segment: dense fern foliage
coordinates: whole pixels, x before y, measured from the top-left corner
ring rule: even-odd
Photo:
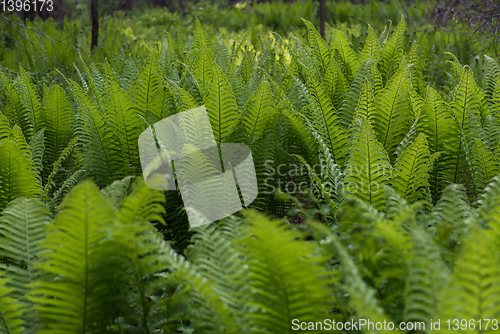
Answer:
[[[379,36],[370,26],[363,48],[357,50],[341,30],[333,30],[325,42],[310,22],[305,20],[306,40],[275,35],[261,41],[256,53],[245,37],[235,42],[210,38],[198,20],[193,35],[184,40],[166,33],[142,62],[75,64],[78,74],[47,85],[37,85],[22,67],[16,77],[0,75],[0,333],[288,333],[305,330],[293,324],[300,320],[318,332],[328,332],[324,319],[345,323],[365,319],[375,322],[423,322],[420,332],[439,331],[429,325],[439,320],[443,331],[448,331],[447,320],[476,321],[475,331],[495,332],[494,321],[479,331],[478,319],[499,319],[500,241],[500,66],[487,55],[481,61],[485,73],[481,76],[449,54],[451,91],[435,84],[428,72],[430,54],[424,43],[406,41],[404,16],[395,29],[389,27]],[[249,209],[213,223],[190,229],[179,192],[152,190],[144,183],[138,153],[138,137],[149,125],[181,111],[205,105],[217,143],[238,142],[251,147],[260,193]],[[360,332],[390,332],[364,327]]]

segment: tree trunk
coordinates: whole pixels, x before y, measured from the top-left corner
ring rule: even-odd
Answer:
[[[185,0],[179,0],[179,6],[181,13],[182,17],[185,17],[186,15],[186,7],[184,1]]]
[[[133,10],[133,0],[125,0],[125,8],[128,12],[129,11]]]
[[[325,25],[326,17],[325,8],[325,4],[326,0],[319,0],[320,4],[320,34],[323,38],[324,40],[325,36]]]
[[[98,0],[91,0],[91,15],[92,27],[91,46],[91,50],[95,47],[96,47],[98,43],[99,27],[99,21],[98,4]]]

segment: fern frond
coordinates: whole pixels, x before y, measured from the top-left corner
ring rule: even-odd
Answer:
[[[486,235],[485,231],[478,227],[474,227],[468,237],[460,256],[455,263],[453,273],[448,284],[443,288],[438,309],[438,315],[433,318],[441,319],[441,324],[445,323],[449,319],[464,319],[468,324],[470,320],[481,319],[497,319],[500,315],[500,310],[498,307],[498,287],[500,283],[500,271],[498,253],[490,251],[494,248],[492,240]],[[453,333],[453,324],[448,331],[448,326],[442,327],[440,332]],[[486,330],[482,329],[487,333],[495,333],[493,325]]]
[[[336,108],[340,107],[345,95],[349,89],[349,85],[337,62],[333,56],[331,59],[326,70],[326,73],[323,82],[324,89],[330,99]]]
[[[389,80],[398,69],[402,60],[403,56],[404,48],[404,37],[406,26],[405,17],[401,15],[401,19],[394,32],[386,42],[384,43],[379,62],[379,68],[383,78],[384,82],[388,82]]]
[[[73,135],[75,122],[74,121],[75,117],[69,101],[63,89],[57,85],[53,85],[48,91],[47,95],[44,95],[43,104],[44,107],[42,115],[45,128],[45,139],[46,153],[44,161],[46,165],[50,165],[56,161],[57,157],[61,154]]]
[[[496,118],[492,115],[488,115],[484,120],[483,125],[483,129],[484,137],[485,141],[484,142],[487,148],[490,152],[495,153],[497,147],[500,142],[500,126]]]
[[[451,184],[445,188],[440,199],[432,209],[431,214],[432,214],[431,225],[436,234],[435,236],[437,244],[441,245],[444,259],[450,261],[455,257],[455,254],[459,248],[462,241],[468,230],[468,220],[472,215],[472,210],[467,201],[467,195],[464,186],[460,184]]]
[[[46,228],[50,219],[49,212],[42,202],[36,199],[17,198],[8,205],[3,211],[0,217],[0,255],[5,256],[14,262],[10,265],[5,267],[6,273],[5,275],[11,279],[7,286],[12,287],[11,296],[15,298],[22,307],[25,315],[23,317],[24,321],[25,331],[31,333],[36,333],[40,326],[41,321],[32,309],[32,304],[26,298],[31,289],[31,284],[43,278],[43,273],[37,265],[39,259],[43,250],[40,244],[46,235]]]
[[[379,60],[381,53],[381,48],[377,37],[375,32],[372,27],[368,24],[368,35],[366,39],[365,44],[361,52],[360,57],[360,63],[364,64],[367,60],[371,60],[372,63],[376,64]]]
[[[498,164],[493,154],[487,149],[485,145],[481,140],[477,138],[473,138],[473,143],[472,143],[470,152],[468,152],[469,159],[469,163],[472,174],[474,184],[478,193],[482,192],[485,187],[499,171]]]
[[[42,181],[43,161],[45,150],[45,144],[44,139],[45,127],[35,134],[29,144],[29,147],[35,170],[37,174],[37,179],[40,185],[42,185]]]
[[[5,334],[18,334],[25,333],[23,326],[22,316],[23,310],[21,304],[17,303],[15,299],[10,296],[12,289],[5,286],[9,283],[10,279],[6,278],[3,278],[2,272],[0,270],[0,333]]]
[[[331,102],[328,98],[322,86],[312,75],[309,75],[307,83],[309,89],[311,108],[311,113],[310,117],[312,125],[322,138],[332,154],[334,158],[334,163],[343,164],[347,152],[347,136],[346,131],[342,129],[338,123],[336,112]]]
[[[419,134],[411,145],[410,144],[397,159],[393,168],[394,174],[392,181],[391,181],[395,190],[405,199],[409,202],[412,203],[418,200],[427,200],[428,198],[427,190],[429,186],[428,180],[429,178],[429,169],[430,167],[428,161],[430,157],[426,139],[424,134]]]
[[[253,212],[247,215],[248,229],[248,236],[241,241],[243,254],[247,260],[248,267],[246,276],[250,279],[250,288],[253,292],[249,297],[249,302],[257,306],[259,310],[252,314],[247,315],[253,333],[288,332],[293,319],[299,318],[303,321],[316,321],[318,313],[326,315],[329,309],[331,301],[328,285],[331,281],[324,267],[326,258],[319,254],[316,244],[302,241],[300,234],[295,231],[289,230],[279,221],[272,221]],[[312,302],[305,304],[303,302],[304,298]],[[272,314],[273,316],[264,316],[264,314]]]
[[[412,250],[410,258],[408,262],[408,273],[405,290],[405,298],[404,321],[419,322],[423,322],[428,326],[430,321],[437,313],[438,306],[440,302],[441,292],[443,288],[449,280],[450,272],[442,260],[439,248],[434,242],[429,234],[423,230],[415,228],[411,230],[412,240]]]
[[[344,188],[346,192],[345,197],[353,197],[358,198],[370,204],[379,210],[383,205],[383,187],[390,179],[392,171],[388,156],[383,147],[377,140],[369,122],[366,118],[361,118],[356,121],[360,123],[356,141],[352,144],[349,160],[345,169]]]
[[[355,50],[351,42],[349,41],[341,30],[335,30],[334,34],[334,38],[332,48],[333,52],[338,55],[339,64],[342,64],[346,78],[350,83],[358,72],[361,66],[358,55]]]
[[[366,77],[364,81],[355,110],[353,121],[361,117],[368,119],[372,122],[376,114],[376,109],[373,88]]]
[[[42,103],[39,92],[37,90],[36,86],[32,83],[31,79],[25,70],[21,66],[20,71],[20,79],[19,83],[20,89],[20,101],[24,108],[27,116],[27,121],[22,128],[24,133],[28,140],[39,130],[44,126],[41,119],[42,115]]]
[[[275,116],[275,112],[273,96],[268,81],[262,81],[254,95],[247,101],[244,108],[245,112],[244,121],[245,127],[252,143],[258,140],[264,135],[266,130],[270,124],[270,122]]]
[[[138,107],[140,115],[145,115],[147,119],[151,119],[152,114],[161,120],[160,116],[164,110],[162,110],[163,106],[163,101],[164,90],[163,79],[161,75],[159,60],[159,53],[157,50],[153,50],[147,58],[139,74],[135,80],[130,90],[131,97]]]
[[[330,50],[328,46],[324,40],[314,27],[312,23],[306,20],[302,19],[307,29],[308,42],[310,49],[311,47],[311,52],[316,63],[317,68],[320,69],[320,73],[325,73],[327,67],[330,60]]]
[[[165,224],[162,214],[165,214],[165,210],[161,204],[165,201],[163,193],[159,191],[152,189],[147,186],[142,178],[138,178],[133,184],[131,193],[121,201],[119,217],[122,223],[126,224],[134,222],[138,223],[151,222],[153,221]]]
[[[233,132],[240,116],[236,101],[236,99],[222,70],[218,64],[214,62],[213,65],[213,76],[209,87],[209,91],[205,102],[207,110],[214,133],[217,144],[224,142],[225,138]]]
[[[116,82],[112,82],[109,97],[107,108],[107,115],[111,125],[110,129],[113,137],[117,139],[117,147],[113,148],[120,154],[119,160],[121,163],[120,167],[117,164],[113,179],[132,174],[136,174],[140,164],[138,153],[138,139],[140,134],[145,126],[141,124],[139,115],[144,117],[141,110],[137,110],[128,96],[119,86]]]
[[[374,77],[377,75],[372,71],[376,69],[372,64],[370,60],[362,65],[358,73],[352,82],[349,90],[345,96],[345,98],[338,112],[339,119],[339,123],[346,129],[350,126],[354,119],[354,117],[356,106],[359,102],[361,91],[362,91],[364,82],[368,81],[372,87],[375,87],[375,83],[376,79]]]
[[[500,74],[500,67],[494,59],[488,55],[484,55],[484,74],[482,84],[482,88],[485,93],[488,100],[490,100],[495,90],[495,87]]]
[[[25,111],[23,106],[20,100],[20,95],[17,91],[13,85],[3,72],[0,75],[0,79],[6,99],[5,104],[5,111],[3,111],[4,115],[8,121],[7,123],[16,124],[27,131],[28,131],[29,127],[29,120],[28,115]]]
[[[310,223],[310,225],[316,233],[320,243],[325,252],[330,255],[334,255],[340,263],[340,268],[342,280],[344,284],[343,289],[349,294],[349,311],[354,313],[358,319],[369,319],[373,322],[382,322],[390,319],[385,313],[376,297],[376,291],[367,284],[363,279],[355,263],[345,248],[338,239],[338,237],[323,224],[315,223]],[[376,331],[382,333],[389,333],[400,332],[396,330],[385,330]]]
[[[111,224],[115,218],[115,211],[96,186],[90,181],[86,181],[74,187],[62,202],[60,211],[51,225],[41,247],[48,249],[40,258],[43,263],[40,267],[55,276],[55,279],[34,282],[30,299],[38,305],[34,308],[39,316],[47,320],[47,328],[38,332],[43,333],[66,333],[87,332],[95,325],[93,319],[102,312],[100,302],[106,294],[99,290],[93,291],[95,287],[92,273],[97,243],[105,237],[105,228]]]
[[[408,71],[403,61],[400,69],[390,80],[383,90],[375,96],[377,102],[379,111],[374,121],[374,129],[379,140],[385,148],[390,156],[393,154],[396,148],[410,128],[412,121],[412,109],[409,98],[409,90],[412,88],[409,79]]]
[[[33,161],[27,158],[12,139],[6,139],[0,143],[0,208],[4,207],[11,201],[20,196],[33,197],[37,196],[40,192],[40,185],[37,181],[37,175],[33,165]]]
[[[114,180],[114,174],[118,163],[117,158],[113,150],[113,146],[117,140],[109,128],[108,121],[105,115],[96,103],[92,101],[89,97],[78,84],[68,79],[68,82],[78,105],[80,121],[79,132],[82,142],[82,155],[84,168],[89,171],[89,176],[93,177],[99,185],[107,185],[109,181]]]

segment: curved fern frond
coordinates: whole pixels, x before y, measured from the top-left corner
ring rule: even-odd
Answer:
[[[360,61],[363,65],[367,60],[371,60],[375,64],[378,62],[381,54],[381,47],[375,32],[372,27],[368,24],[368,35],[364,46],[361,52],[360,57]]]
[[[469,163],[473,178],[476,190],[480,194],[486,186],[499,171],[498,163],[496,160],[494,155],[487,149],[485,145],[481,140],[477,138],[472,138],[473,141],[470,152],[468,153]]]
[[[248,262],[247,275],[250,279],[250,288],[253,292],[249,297],[249,302],[258,305],[258,311],[252,314],[247,315],[253,333],[288,332],[293,319],[299,318],[303,321],[316,321],[318,313],[326,315],[332,302],[328,286],[331,280],[324,268],[326,257],[317,254],[319,250],[315,244],[301,241],[301,236],[297,231],[287,230],[281,221],[273,221],[253,212],[248,215],[248,236],[241,241],[243,253]],[[304,298],[312,302],[305,304],[303,302]],[[273,317],[263,316],[265,314],[273,314]]]
[[[343,290],[345,289],[349,296],[349,309],[360,319],[369,319],[374,322],[385,321],[389,318],[384,311],[376,297],[376,291],[367,284],[363,279],[355,263],[345,248],[338,239],[338,237],[323,224],[315,223],[310,223],[310,225],[316,233],[320,243],[325,252],[330,255],[334,255],[340,263],[340,269],[342,280],[344,284]],[[396,330],[383,330],[376,330],[380,333],[400,333]]]
[[[408,146],[412,144],[417,136],[417,127],[419,116],[417,116],[413,124],[408,132],[398,146],[394,153],[395,156],[399,158],[404,151],[408,148]]]
[[[326,70],[326,73],[323,82],[322,81],[326,93],[336,108],[340,107],[345,95],[349,89],[349,85],[337,62],[333,56],[331,59]],[[499,111],[500,113],[500,106]]]
[[[274,102],[272,93],[268,81],[262,81],[259,86],[258,90],[255,93],[246,103],[244,109],[245,111],[244,124],[251,141],[254,142],[260,139],[264,135],[266,130],[270,124],[270,121],[274,118],[275,114]]]
[[[31,289],[31,284],[43,278],[43,273],[37,265],[43,249],[40,245],[46,234],[46,226],[50,221],[49,213],[46,207],[38,199],[17,198],[8,205],[3,211],[0,217],[0,255],[5,256],[14,262],[10,265],[5,267],[6,275],[12,279],[7,284],[13,289],[10,295],[15,298],[25,311],[24,320],[25,331],[35,334],[40,327],[40,321],[32,309],[32,304],[26,298]]]
[[[36,86],[32,83],[31,79],[25,70],[21,66],[20,70],[21,74],[20,75],[19,85],[20,89],[20,101],[24,108],[26,113],[28,122],[24,124],[22,128],[24,133],[28,140],[39,130],[44,126],[41,119],[42,115],[42,103],[39,92],[37,90]]]
[[[358,72],[361,66],[358,55],[355,50],[351,42],[349,41],[341,30],[335,30],[333,38],[334,38],[333,42],[332,49],[337,54],[339,59],[343,65],[345,74],[348,82],[351,82]]]
[[[99,241],[105,237],[105,228],[111,225],[116,216],[115,211],[96,186],[90,181],[86,181],[74,187],[61,204],[62,209],[51,224],[46,237],[41,246],[51,251],[43,253],[40,258],[43,263],[40,267],[57,278],[35,282],[29,299],[36,303],[35,309],[40,317],[45,318],[48,326],[38,333],[73,333],[90,331],[96,318],[103,312],[99,301],[104,298],[103,291],[95,290],[95,283],[92,272],[95,256],[93,252],[96,248]]]
[[[389,81],[389,80],[398,69],[402,60],[404,51],[404,37],[406,26],[405,17],[401,15],[401,19],[394,32],[386,42],[384,43],[379,62],[379,68],[385,83]]]
[[[409,80],[409,75],[404,61],[400,69],[390,80],[383,90],[375,96],[379,108],[378,116],[374,121],[374,128],[377,134],[379,140],[386,149],[389,155],[393,154],[396,148],[410,128],[412,121],[412,107],[409,98],[409,91],[411,88],[411,84]]]
[[[420,68],[419,49],[417,42],[418,41],[414,41],[409,52],[408,57],[409,67],[411,75],[414,90],[415,90],[418,95],[423,96],[425,91],[425,87],[423,77],[422,69]]]
[[[450,261],[454,259],[456,251],[458,250],[462,241],[468,230],[468,220],[472,214],[472,210],[467,201],[467,195],[463,186],[459,184],[451,184],[445,188],[440,199],[432,209],[431,213],[432,217],[431,223],[432,227],[436,234],[436,242],[441,245],[444,259]]]
[[[7,123],[16,124],[28,132],[29,126],[29,115],[24,111],[24,107],[21,103],[19,94],[10,81],[3,72],[0,75],[0,82],[2,82],[3,92],[6,98],[5,105],[5,111],[3,111],[5,117],[7,117],[8,121]]]
[[[141,111],[136,109],[128,96],[119,86],[117,82],[112,82],[107,108],[108,119],[112,125],[111,130],[113,137],[117,139],[117,147],[113,148],[120,154],[119,160],[121,163],[120,170],[120,174],[117,169],[113,175],[114,179],[121,177],[121,172],[124,176],[136,173],[140,165],[138,151],[138,138],[144,127],[141,123],[139,115],[144,116]]]
[[[485,93],[487,99],[490,100],[495,90],[496,84],[500,74],[500,67],[494,59],[488,55],[484,55],[484,74],[482,84],[482,89]]]
[[[37,196],[40,192],[40,185],[37,180],[37,175],[32,160],[28,159],[12,139],[6,139],[0,143],[0,208],[4,207],[11,201],[20,196],[33,197]]]
[[[157,50],[153,50],[146,59],[144,64],[139,74],[132,85],[130,91],[131,97],[137,105],[139,110],[140,114],[145,115],[147,119],[151,119],[151,114],[159,118],[163,111],[162,109],[163,105],[162,103],[164,91],[163,79],[161,75],[159,60],[159,53]]]
[[[353,121],[358,118],[363,117],[370,120],[371,123],[373,124],[376,113],[376,109],[373,88],[369,82],[367,78],[364,81],[355,110],[354,118]]]
[[[460,256],[455,263],[453,273],[448,284],[444,288],[440,297],[439,310],[436,318],[441,319],[441,324],[445,323],[449,319],[464,319],[468,324],[470,320],[481,319],[497,319],[500,315],[500,310],[498,307],[498,287],[500,283],[500,268],[498,264],[499,258],[497,252],[491,252],[494,246],[493,242],[484,231],[478,227],[474,227],[468,237]],[[493,326],[488,328],[487,333],[491,333],[495,332]]]
[[[45,128],[45,140],[46,152],[44,161],[46,165],[52,165],[56,160],[68,144],[74,132],[74,114],[72,110],[71,105],[63,89],[58,85],[53,85],[48,91],[46,95],[44,95],[43,104],[44,107],[42,115]]]
[[[362,65],[358,73],[352,82],[349,90],[345,96],[345,98],[338,112],[339,120],[340,125],[347,129],[351,124],[353,122],[356,106],[359,102],[361,92],[363,88],[363,85],[366,80],[369,82],[372,87],[375,87],[375,80],[376,73],[373,73],[374,67],[369,59],[367,62]]]
[[[429,170],[432,166],[429,165],[430,154],[428,148],[426,139],[424,134],[419,134],[414,141],[397,159],[393,168],[394,176],[391,182],[395,190],[405,199],[410,203],[412,203],[418,200],[427,200],[428,196],[427,192],[429,185],[428,181],[429,177]]]
[[[330,60],[330,50],[328,46],[324,40],[314,27],[312,23],[304,19],[302,20],[306,26],[307,30],[308,43],[311,49],[311,52],[316,63],[317,68],[321,69],[320,73],[325,73],[327,67]]]
[[[79,111],[79,116],[81,120],[78,129],[78,133],[81,137],[83,149],[82,147],[83,166],[89,171],[89,175],[94,178],[98,184],[103,185],[114,179],[114,174],[116,170],[117,160],[113,150],[113,146],[117,140],[109,128],[107,119],[97,104],[93,102],[78,84],[71,80],[67,80],[77,103]]]
[[[441,292],[443,288],[449,280],[450,272],[442,260],[439,248],[434,242],[429,234],[422,230],[414,228],[411,232],[412,238],[412,250],[408,264],[408,273],[405,290],[405,298],[404,321],[419,322],[423,322],[428,326],[429,322],[437,313],[438,306],[440,302]]]
[[[334,162],[338,164],[343,164],[347,152],[347,136],[346,131],[342,129],[338,123],[336,112],[331,102],[328,98],[321,84],[310,74],[307,82],[309,90],[311,107],[311,122],[316,130],[324,141],[334,158]]]
[[[235,97],[226,78],[219,65],[214,62],[213,65],[213,75],[212,80],[209,86],[209,91],[205,102],[210,121],[213,129],[216,142],[220,143],[224,142],[225,138],[233,132],[240,116]]]
[[[494,115],[490,115],[485,118],[483,124],[484,142],[487,148],[490,152],[495,153],[496,150],[500,141],[500,126]]]
[[[23,325],[22,317],[23,309],[21,304],[17,303],[15,299],[10,296],[12,289],[6,286],[10,280],[9,278],[3,278],[2,272],[0,270],[0,333],[5,334],[18,334],[25,333]]]
[[[138,178],[133,184],[131,193],[121,201],[119,216],[122,223],[126,224],[134,222],[136,223],[153,222],[159,222],[165,225],[162,215],[166,213],[165,210],[161,204],[166,200],[162,192],[152,189],[147,186],[142,178]]]
[[[29,144],[30,153],[33,161],[33,165],[37,174],[37,179],[40,185],[42,185],[42,181],[43,161],[45,150],[44,135],[45,127],[35,134]]]
[[[392,171],[388,156],[383,147],[377,140],[369,122],[366,118],[361,118],[356,122],[360,122],[356,141],[352,145],[349,159],[345,170],[344,187],[346,193],[345,197],[353,197],[358,198],[372,205],[379,210],[383,205],[383,187],[390,179]]]

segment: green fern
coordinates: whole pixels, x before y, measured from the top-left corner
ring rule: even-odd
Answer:
[[[376,208],[381,208],[383,205],[383,187],[391,178],[392,169],[387,154],[382,146],[375,137],[375,134],[366,118],[361,118],[356,121],[360,123],[356,141],[352,144],[349,160],[346,167],[344,182],[344,188],[346,192],[346,197],[356,197],[372,205]]]
[[[213,75],[208,94],[205,102],[207,110],[213,130],[216,141],[218,143],[224,142],[225,138],[233,132],[240,116],[235,97],[222,70],[218,64],[214,63],[213,66]]]
[[[395,190],[406,200],[410,203],[412,203],[418,200],[428,200],[428,193],[427,193],[429,185],[428,181],[429,177],[429,173],[433,166],[430,162],[430,154],[428,148],[426,139],[424,134],[420,134],[403,152],[398,158],[394,165],[394,176],[391,182]]]
[[[40,244],[45,237],[45,229],[49,222],[49,213],[45,206],[37,199],[18,198],[13,201],[4,209],[0,218],[0,254],[12,261],[12,265],[2,268],[6,271],[5,275],[10,278],[7,286],[11,287],[12,291],[10,295],[16,299],[24,312],[23,320],[24,320],[24,333],[36,333],[40,326],[40,320],[33,311],[31,302],[26,299],[31,289],[31,285],[41,279],[45,276],[42,270],[38,267],[39,259],[44,249]]]
[[[410,128],[412,121],[411,111],[412,107],[409,100],[408,92],[411,88],[411,84],[409,80],[409,75],[404,60],[399,70],[390,80],[382,91],[375,96],[378,107],[378,116],[374,121],[374,128],[378,139],[386,149],[390,157],[396,148]]]

